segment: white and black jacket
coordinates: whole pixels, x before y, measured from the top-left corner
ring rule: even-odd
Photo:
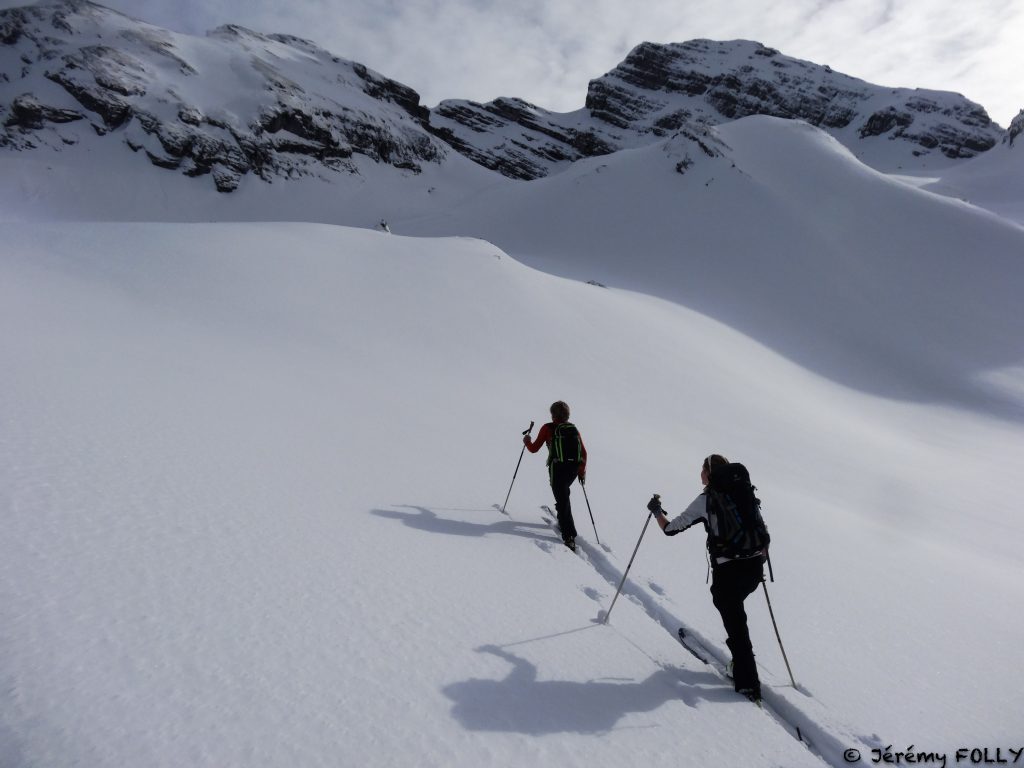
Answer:
[[[716,517],[711,510],[708,492],[702,492],[687,506],[685,510],[670,521],[663,530],[666,535],[671,536],[683,532],[698,523],[703,523],[708,537],[708,548],[711,549],[710,542],[717,531],[713,530],[717,523]],[[716,557],[713,562],[718,565],[738,559],[748,559],[748,557],[764,557],[764,551],[758,551],[749,556],[742,558]]]

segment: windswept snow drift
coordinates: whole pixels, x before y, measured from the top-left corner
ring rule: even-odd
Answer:
[[[1024,142],[1019,133],[1007,135],[1002,143],[984,154],[968,162],[940,173],[925,188],[935,192],[962,199],[1012,221],[1024,228]],[[1024,117],[1019,116],[1014,124],[1024,126]],[[1015,135],[1015,140],[1011,142],[1010,135]]]
[[[914,402],[948,402],[992,409],[1021,418],[1024,402],[986,385],[985,376],[1018,365],[1024,358],[1024,316],[1018,310],[1024,278],[1024,230],[962,203],[910,187],[862,165],[835,138],[802,122],[752,116],[718,127],[699,137],[677,136],[654,146],[578,163],[562,174],[534,182],[497,188],[443,214],[395,222],[394,231],[420,234],[464,233],[484,238],[536,267],[563,275],[638,290],[684,304],[724,322],[820,374],[845,385]]]
[[[561,172],[527,184],[503,178],[417,132],[426,116],[412,92],[296,39],[227,28],[202,41],[117,19],[109,35],[158,65],[138,70],[159,96],[157,112],[121,126],[62,121],[86,70],[42,52],[36,68],[8,45],[14,138],[32,143],[36,117],[55,117],[50,147],[0,158],[0,550],[0,766],[152,766],[807,765],[844,765],[843,749],[1019,747],[1021,604],[1020,446],[1024,437],[1024,228],[870,170],[828,134],[802,123],[756,116],[709,128],[659,114],[617,153],[572,163],[533,143]],[[763,600],[747,606],[769,709],[755,710],[674,639],[680,623],[718,659],[726,658],[720,621],[707,594],[701,536],[647,535],[609,626],[599,624],[642,526],[652,491],[677,511],[696,493],[699,461],[714,450],[748,464],[773,536],[773,600],[800,689],[789,688]],[[568,399],[591,451],[588,492],[604,547],[597,546],[578,489],[574,494],[582,554],[561,548],[540,507],[550,501],[540,457],[525,457],[505,515],[500,514],[525,424],[556,398]],[[192,127],[249,126],[280,151],[265,175],[210,166],[219,184],[153,168],[142,156],[191,174],[216,163],[174,130],[179,100]],[[935,188],[1021,222],[1011,146],[1000,147],[947,173]],[[867,146],[878,167],[907,166],[896,144],[876,135]],[[310,74],[313,124],[303,124],[289,88]],[[901,120],[883,93],[871,118],[884,135]],[[190,75],[230,64],[239,89]],[[473,136],[488,152],[518,133]],[[69,4],[95,22],[109,13],[88,3]],[[69,220],[195,222],[190,224],[54,223]],[[380,226],[411,238],[327,225]],[[104,69],[107,54],[94,47],[84,63]],[[344,162],[319,162],[317,140]],[[265,111],[268,86],[282,111]],[[397,144],[380,127],[399,123]]]
[[[652,294],[701,311],[834,382],[905,401],[947,403],[1021,419],[1024,410],[1019,369],[1024,357],[1024,316],[1017,310],[1024,277],[1024,229],[964,203],[910,187],[860,164],[835,138],[802,122],[751,116],[701,133],[682,133],[657,144],[579,162],[557,176],[516,183],[483,171],[458,155],[417,175],[357,159],[361,173],[336,184],[313,178],[273,184],[246,177],[237,193],[221,195],[184,177],[131,167],[97,143],[86,167],[58,154],[45,167],[35,158],[2,158],[0,220],[94,219],[179,221],[300,220],[373,227],[385,219],[395,233],[436,236],[466,235],[485,239],[527,264],[559,275]]]
[[[1019,425],[937,406],[895,402],[835,384],[700,313],[657,299],[535,272],[489,244],[467,239],[420,240],[328,226],[290,224],[206,225],[0,225],[0,494],[6,533],[0,541],[1,678],[0,751],[5,766],[667,765],[820,765],[779,722],[741,700],[674,641],[671,621],[683,620],[722,651],[722,631],[706,590],[699,532],[669,540],[649,530],[609,627],[595,624],[640,533],[651,491],[678,510],[696,493],[698,463],[713,449],[748,464],[759,487],[774,540],[773,602],[802,693],[784,687],[785,674],[762,600],[749,604],[754,641],[773,708],[812,733],[829,763],[841,764],[841,748],[915,744],[925,750],[1016,743],[1024,621],[1011,610],[1021,603]],[[492,507],[504,499],[519,450],[518,432],[556,397],[570,401],[591,453],[588,493],[606,552],[596,547],[579,491],[573,493],[587,559],[561,549],[538,509],[549,501],[540,456],[524,458],[505,518]]]

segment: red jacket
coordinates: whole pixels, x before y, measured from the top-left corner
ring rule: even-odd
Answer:
[[[539,431],[536,440],[531,443],[529,435],[524,435],[523,440],[524,444],[531,453],[536,453],[544,445],[548,445],[550,452],[550,443],[553,433],[555,423],[551,422],[543,425]],[[579,476],[584,475],[587,461],[587,452],[580,434],[581,461],[579,468]]]

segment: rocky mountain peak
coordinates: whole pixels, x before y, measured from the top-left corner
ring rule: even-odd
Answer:
[[[265,179],[336,172],[356,173],[359,156],[415,173],[423,163],[438,162],[449,150],[425,129],[428,114],[416,92],[359,64],[332,55],[311,42],[290,35],[266,35],[235,25],[222,26],[202,38],[187,37],[140,22],[86,0],[62,1],[0,11],[0,147],[31,149],[45,146],[63,151],[95,135],[113,134],[157,166],[196,176],[210,174],[221,191],[233,190],[245,174],[253,173]]]
[[[834,71],[829,67],[788,57],[757,42],[741,40],[731,41],[694,40],[683,43],[662,45],[650,43],[639,44],[618,67],[590,84],[586,105],[593,115],[620,128],[656,132],[657,128],[670,129],[683,122],[714,124],[755,114],[802,120],[828,131],[856,151],[856,141],[881,137],[900,143],[908,155],[920,156],[936,153],[950,159],[969,158],[994,146],[1000,131],[982,107],[956,94],[915,89],[887,89]]]
[[[1013,146],[1016,138],[1024,132],[1024,108],[1018,114],[1011,122],[1007,133],[1006,140],[1009,146]]]
[[[974,156],[998,143],[1001,132],[980,106],[957,94],[916,89],[894,89],[873,85],[817,64],[788,57],[753,40],[717,41],[703,39],[671,44],[640,43],[614,70],[590,82],[583,111],[557,114],[505,99],[484,104],[445,101],[432,112],[431,123],[448,143],[477,162],[513,177],[530,179],[556,172],[573,160],[654,142],[687,127],[691,131],[756,114],[802,120],[828,131],[869,164],[887,170],[908,165],[944,164]]]
[[[24,35],[35,37],[37,35],[58,37],[83,33],[95,33],[112,24],[118,26],[127,23],[142,24],[117,11],[87,0],[57,0],[53,2],[38,2],[32,5],[0,10],[0,44],[13,45]]]
[[[830,133],[866,162],[884,170],[913,165],[946,164],[986,151],[1005,135],[980,106],[955,93],[880,87],[783,54],[756,42],[699,40],[670,44],[641,43],[613,70],[589,83],[584,108],[570,113],[554,113],[517,98],[501,98],[485,104],[451,99],[428,111],[415,90],[296,36],[262,33],[229,23],[199,38],[182,35],[141,22],[87,0],[62,0],[0,11],[0,148],[27,150],[45,147],[63,152],[99,136],[118,141],[153,164],[192,176],[211,176],[219,190],[232,191],[247,173],[265,179],[356,172],[363,159],[417,174],[425,163],[441,163],[452,148],[479,165],[516,179],[533,179],[556,173],[580,159],[643,146],[678,134],[701,135],[711,126],[755,114],[803,120]],[[1024,122],[1018,117],[1007,136],[1011,144]]]

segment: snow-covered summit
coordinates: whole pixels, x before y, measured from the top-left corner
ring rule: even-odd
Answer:
[[[840,129],[762,115],[656,124],[666,115],[640,105],[625,129],[584,110],[561,116],[510,98],[479,114],[478,131],[422,111],[413,92],[301,39],[224,26],[204,37],[178,36],[80,0],[3,12],[0,25],[0,417],[0,627],[0,765],[57,767],[517,766],[841,765],[915,743],[931,754],[1018,744],[1024,619],[1006,607],[1024,602],[1020,454],[1024,439],[1024,228],[869,168],[855,157],[913,158],[907,135],[856,136],[857,120]],[[747,602],[767,709],[751,707],[719,672],[730,651],[707,587],[702,535],[667,538],[645,524],[652,491],[676,511],[699,491],[699,461],[713,450],[746,463],[761,485],[778,583],[769,586],[795,674],[791,682],[766,600]],[[555,397],[569,399],[589,449],[587,496],[575,493],[580,552],[564,550],[549,520],[550,493],[542,458],[526,456],[509,488],[522,428]],[[990,151],[954,165],[972,202],[1024,200],[1023,116]],[[553,172],[526,184],[503,176],[521,159]],[[433,148],[417,170],[380,146]],[[676,639],[683,626],[707,655],[688,654]],[[695,97],[629,86],[648,101]],[[443,438],[473,423],[474,448]]]
[[[432,124],[449,133],[449,142],[475,160],[514,177],[535,178],[562,168],[566,162],[656,141],[686,126],[694,129],[757,114],[803,120],[830,132],[866,163],[882,170],[943,165],[987,151],[998,142],[1001,132],[981,106],[955,93],[874,85],[814,63],[788,57],[757,42],[694,40],[680,44],[640,43],[614,70],[590,82],[584,110],[561,115],[505,98],[484,105],[463,101],[445,101],[432,111]]]
[[[650,144],[682,130],[693,135],[713,125],[756,114],[803,120],[830,132],[867,164],[883,170],[932,168],[975,156],[996,145],[1003,134],[980,106],[955,93],[880,87],[786,55],[755,42],[698,40],[664,45],[642,42],[611,72],[590,82],[584,109],[557,114],[512,97],[483,104],[451,99],[428,111],[415,90],[294,36],[262,33],[227,24],[201,37],[179,34],[142,22],[86,0],[62,0],[0,11],[0,149],[29,150],[40,148],[80,152],[98,136],[110,138],[159,167],[194,176],[211,174],[219,191],[232,191],[249,172],[265,179],[358,173],[360,158],[415,174],[458,153],[480,166],[515,179],[536,179],[561,170],[577,160]]]
[[[364,155],[378,162],[417,172],[424,163],[437,163],[447,154],[447,147],[424,130],[427,115],[416,92],[357,63],[333,55],[306,40],[286,35],[266,35],[233,25],[219,27],[204,38],[178,34],[136,20],[86,0],[66,0],[0,11],[0,148],[72,147],[92,136],[116,133],[132,151],[144,153],[154,165],[194,176],[212,173],[219,190],[234,190],[241,175],[252,172],[266,179],[318,173],[326,169],[354,172],[353,155]]]

